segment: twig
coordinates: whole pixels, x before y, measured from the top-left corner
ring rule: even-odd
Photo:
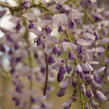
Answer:
[[[84,102],[83,95],[81,91],[81,87],[80,89],[81,85],[80,75],[78,73],[78,85],[80,97],[80,101],[82,106],[82,109],[86,109],[84,107]]]
[[[5,7],[11,9],[13,9],[17,7],[10,6],[8,3],[0,2],[0,6]]]
[[[28,30],[27,23],[24,17],[23,19],[23,23],[25,27],[24,39],[27,44],[27,47],[30,45],[28,38],[29,32],[28,34],[29,31]],[[31,52],[27,49],[28,59],[29,63],[29,67],[32,68],[32,61]],[[32,104],[31,99],[32,96],[30,96],[28,107],[28,109],[31,109]],[[33,84],[31,80],[29,83],[29,90],[32,90]]]
[[[48,57],[46,53],[43,54],[45,54],[45,58],[46,68],[46,75],[44,88],[43,93],[43,95],[46,95],[46,93],[48,85]]]
[[[30,4],[32,5],[28,8],[36,8],[44,10],[44,11],[49,12],[52,16],[54,13],[43,4],[41,3],[37,4],[33,3],[35,4]],[[10,9],[12,11],[22,10],[23,8],[23,6],[22,5],[16,6],[10,6],[8,3],[0,2],[0,6]]]

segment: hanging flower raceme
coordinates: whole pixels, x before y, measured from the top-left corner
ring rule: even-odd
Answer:
[[[62,97],[68,94],[67,90],[71,93],[70,97],[61,105],[65,109],[71,109],[72,104],[76,102],[80,103],[81,109],[91,109],[89,108],[100,109],[99,100],[104,102],[108,101],[108,97],[104,93],[107,89],[107,85],[109,78],[109,43],[109,37],[108,39],[109,31],[109,19],[108,11],[103,9],[99,9],[96,4],[96,0],[50,0],[48,1],[44,0],[40,1],[30,0],[23,0],[19,1],[18,5],[14,7],[0,2],[0,6],[8,8],[9,10],[0,11],[0,19],[3,19],[3,16],[8,13],[11,16],[10,21],[13,26],[8,29],[0,25],[0,30],[4,36],[0,38],[0,69],[10,77],[13,85],[12,98],[13,101],[18,108],[37,109],[52,109],[54,104],[45,102],[46,100],[50,98],[49,92],[54,90],[56,86],[51,84],[58,83],[59,85],[59,89],[56,93],[57,97]],[[7,58],[8,67],[5,67],[3,60],[4,56],[8,57]],[[41,88],[36,87],[40,82]],[[43,91],[44,97],[42,94]],[[4,75],[0,74],[4,77]],[[73,91],[68,90],[70,89]]]

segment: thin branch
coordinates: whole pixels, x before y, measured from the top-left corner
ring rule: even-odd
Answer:
[[[41,9],[45,11],[51,13],[49,14],[54,15],[54,12],[53,12],[44,5],[41,3],[37,4],[35,4],[31,5],[31,8],[36,8]]]
[[[1,2],[0,1],[0,6],[5,7],[11,9],[13,9],[17,7],[11,6],[7,3]]]
[[[35,4],[30,4],[32,5],[28,8],[37,8],[45,11],[48,12],[52,15],[55,14],[43,4],[41,3],[37,4],[33,3]],[[23,10],[21,9],[23,9],[22,5],[16,6],[10,6],[8,3],[0,2],[0,6],[7,8],[13,11]]]
[[[66,31],[68,30],[65,30],[65,34],[69,41],[72,42],[73,42],[73,41],[70,36],[68,32]]]
[[[84,102],[83,95],[81,91],[81,81],[79,73],[78,76],[78,87],[80,96],[80,100],[82,107],[82,109],[86,109],[84,107]]]
[[[44,88],[43,93],[43,95],[46,95],[48,84],[48,57],[46,53],[43,54],[45,54],[45,58],[46,68],[46,75]]]
[[[23,18],[23,22],[25,29],[24,35],[24,39],[27,44],[27,47],[31,46],[30,45],[30,43],[28,39],[29,33],[27,25],[27,23],[24,17]],[[31,67],[32,69],[32,60],[31,53],[27,48],[28,60],[30,69]],[[31,91],[33,87],[33,83],[32,79],[29,83],[29,90]],[[28,105],[28,109],[31,109],[32,105],[31,98],[32,97],[31,95],[29,101]]]

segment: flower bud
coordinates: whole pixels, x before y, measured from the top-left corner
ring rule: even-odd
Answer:
[[[72,69],[72,67],[68,65],[66,65],[66,69],[68,73],[70,73]]]
[[[55,61],[53,57],[54,56],[49,56],[48,58],[48,62],[49,64],[53,64]]]
[[[5,52],[6,50],[4,46],[2,45],[0,45],[0,50],[1,52]]]
[[[81,90],[85,95],[86,93],[86,89],[84,84],[82,84],[80,88],[81,88]]]
[[[72,100],[70,99],[68,100],[62,104],[62,107],[65,109],[70,109]]]
[[[102,85],[97,83],[98,82],[92,81],[92,86],[97,89],[101,89],[102,87]]]
[[[55,47],[57,46],[53,47],[52,53],[54,54],[58,54],[59,51],[57,47]]]
[[[99,100],[104,101],[108,100],[107,99],[107,98],[103,93],[98,90],[96,92],[96,96]]]
[[[92,91],[90,89],[86,89],[86,96],[89,98],[91,98],[93,95]]]
[[[68,84],[69,84],[69,80],[67,79],[63,79],[65,80],[62,80],[60,84],[60,88],[67,88]]]
[[[59,69],[58,75],[57,76],[57,80],[58,82],[62,81],[64,77],[64,73],[66,72],[66,68],[64,66],[60,66]]]
[[[87,102],[85,105],[85,109],[90,109],[89,104]]]
[[[91,101],[92,108],[93,107],[96,109],[97,109],[99,105],[93,98]]]
[[[59,88],[61,89],[57,92],[57,96],[60,97],[64,96],[65,94],[66,88]]]
[[[24,1],[22,5],[23,5],[24,8],[29,8],[30,7],[30,3],[28,1]]]
[[[72,60],[74,59],[74,54],[70,51],[68,55],[69,59]]]
[[[81,66],[84,73],[85,71],[85,73],[93,71],[93,67],[89,64],[87,63],[83,63],[85,64],[81,64]]]

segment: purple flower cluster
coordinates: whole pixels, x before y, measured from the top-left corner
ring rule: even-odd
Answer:
[[[49,99],[49,91],[52,91],[53,87],[48,83],[55,82],[59,82],[59,89],[56,94],[59,98],[65,95],[69,86],[73,89],[72,94],[67,101],[62,104],[63,109],[71,109],[71,104],[76,102],[81,103],[81,109],[100,109],[99,101],[108,101],[108,97],[106,96],[105,92],[107,88],[106,86],[109,80],[109,43],[109,37],[108,39],[109,31],[109,12],[104,9],[100,10],[97,6],[95,0],[60,0],[60,3],[55,0],[38,2],[26,0],[19,5],[15,7],[7,6],[7,4],[3,5],[9,8],[11,16],[10,22],[14,23],[14,27],[9,29],[9,30],[0,26],[0,32],[4,33],[4,37],[0,38],[0,57],[7,56],[8,64],[8,68],[6,68],[1,60],[0,65],[4,73],[8,72],[8,75],[10,75],[14,89],[12,99],[17,107],[21,108],[34,109],[48,109],[52,106],[43,102],[43,98],[39,90],[34,89],[34,81],[43,85],[43,92],[46,99]],[[29,83],[25,83],[26,80]],[[5,12],[1,17],[4,16]],[[28,90],[25,89],[28,87]]]

